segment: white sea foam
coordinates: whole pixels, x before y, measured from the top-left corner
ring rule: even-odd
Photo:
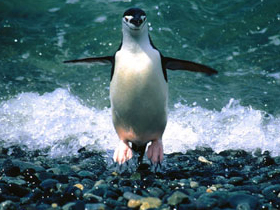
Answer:
[[[276,35],[268,37],[269,40],[271,41],[268,43],[276,46],[279,46],[280,44],[280,36],[279,35]]]
[[[110,118],[110,112],[108,109],[98,110],[84,106],[79,100],[64,89],[58,89],[53,92],[41,95],[34,93],[22,93],[15,98],[0,104],[0,139],[8,146],[16,144],[25,145],[29,150],[44,149],[48,149],[51,156],[74,154],[83,146],[91,145],[97,148],[103,149],[102,145],[116,145],[117,137],[113,129]]]
[[[67,0],[66,3],[67,4],[75,4],[79,2],[79,0]]]
[[[78,149],[85,146],[102,151],[113,150],[119,141],[112,125],[110,109],[106,108],[102,110],[85,106],[78,98],[70,94],[68,90],[64,89],[57,89],[53,92],[42,95],[35,93],[23,93],[12,99],[0,103],[0,141],[2,145],[7,146],[18,144],[24,146],[30,150],[34,150],[39,149],[43,150],[47,149],[51,156],[71,155],[76,154]],[[184,152],[189,149],[193,149],[199,146],[207,146],[218,152],[228,149],[243,149],[247,151],[253,151],[258,148],[271,151],[272,155],[280,155],[280,118],[268,115],[262,111],[240,105],[239,101],[231,99],[227,105],[220,111],[209,110],[198,106],[193,107],[176,103],[169,113],[169,120],[163,138],[165,153],[180,152]]]
[[[247,151],[253,151],[259,147],[262,151],[266,150],[271,151],[272,155],[280,155],[280,134],[279,130],[280,122],[280,118],[276,118],[263,112],[264,111],[255,110],[251,107],[247,107],[241,106],[238,100],[231,99],[227,105],[220,111],[215,111],[204,109],[200,107],[189,107],[185,105],[177,104],[175,106],[175,110],[171,112],[171,116],[165,132],[164,138],[168,139],[165,144],[165,153],[176,152],[183,152],[187,149],[193,149],[198,146],[206,146],[211,147],[214,151],[219,152],[228,149],[243,149]]]

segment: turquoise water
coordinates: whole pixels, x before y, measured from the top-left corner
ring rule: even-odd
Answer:
[[[110,66],[102,65],[64,65],[63,60],[93,56],[112,55],[119,46],[121,39],[121,18],[124,11],[131,7],[139,7],[147,12],[150,34],[155,45],[166,56],[190,60],[208,65],[218,70],[220,74],[211,77],[190,72],[168,71],[170,97],[169,104],[169,121],[163,137],[165,153],[180,152],[200,146],[210,146],[217,152],[227,149],[244,149],[251,152],[258,148],[271,151],[273,155],[280,155],[280,5],[278,0],[262,1],[248,0],[220,1],[214,0],[200,1],[196,0],[186,1],[124,1],[58,0],[31,1],[1,0],[0,6],[0,144],[6,146],[18,144],[29,150],[40,149],[46,150],[52,155],[74,154],[82,146],[87,146],[93,149],[112,151],[118,142],[111,120],[109,94]]]

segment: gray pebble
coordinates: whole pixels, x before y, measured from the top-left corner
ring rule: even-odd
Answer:
[[[190,202],[189,199],[188,195],[184,194],[184,193],[179,191],[175,191],[171,196],[167,198],[167,201],[169,205],[175,206],[183,202],[185,203],[189,203]]]
[[[105,204],[102,204],[99,203],[95,204],[86,204],[85,206],[85,210],[106,210],[107,208]]]
[[[17,210],[17,208],[16,204],[9,200],[5,201],[0,204],[0,210]]]
[[[229,202],[231,206],[231,207],[235,208],[239,205],[243,206],[247,206],[244,204],[248,204],[249,205],[251,209],[256,209],[258,205],[258,198],[257,198],[254,196],[246,194],[235,192],[236,193],[232,193],[229,198]]]
[[[123,195],[124,198],[128,200],[134,199],[135,200],[141,200],[143,197],[133,193],[129,192],[125,192]]]
[[[275,199],[278,195],[280,192],[280,184],[275,184],[277,185],[271,185],[267,187],[262,190],[263,195],[269,199]]]

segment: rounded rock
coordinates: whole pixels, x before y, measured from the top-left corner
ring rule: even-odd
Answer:
[[[241,203],[237,205],[236,210],[251,210],[250,205],[247,203]]]
[[[138,200],[130,199],[128,202],[127,206],[130,208],[136,208],[140,207],[142,203],[141,200]]]
[[[193,188],[198,188],[199,187],[199,183],[194,181],[191,181],[190,183],[190,187]]]
[[[17,210],[17,208],[16,204],[9,200],[5,201],[0,204],[0,210]]]
[[[81,190],[82,192],[84,190],[84,186],[82,184],[78,183],[79,184],[76,184],[73,186]]]
[[[197,206],[196,206],[198,210],[209,210],[218,205],[218,200],[208,195],[210,194],[208,193],[204,194],[203,194],[198,198],[197,202]]]
[[[241,177],[231,177],[228,182],[230,184],[237,185],[241,185],[242,184],[244,179]]]
[[[189,197],[185,194],[179,191],[175,191],[171,196],[167,198],[167,201],[169,205],[175,206],[179,204],[184,202],[185,203],[189,203]]]
[[[140,210],[144,210],[152,208],[159,208],[161,206],[162,202],[160,199],[152,197],[149,197],[141,199],[142,206],[141,204],[140,209]]]
[[[258,205],[258,199],[256,197],[249,195],[241,193],[232,193],[232,194],[229,198],[229,202],[231,206],[231,207],[235,208],[240,205],[242,206],[246,206],[244,205],[247,204],[249,205],[251,209],[256,209]]]
[[[98,203],[96,204],[86,204],[85,206],[85,210],[106,210],[106,208],[107,208],[105,204],[102,204]]]
[[[40,185],[43,189],[44,190],[46,190],[44,191],[52,189],[56,188],[56,183],[57,185],[58,181],[54,179],[47,179],[43,181]]]
[[[160,198],[164,195],[164,191],[162,189],[155,187],[153,188],[149,188],[147,189],[149,193],[151,196]]]
[[[128,200],[132,199],[137,200],[141,200],[143,197],[133,193],[129,192],[125,192],[123,195],[124,198]]]
[[[20,197],[24,197],[25,196],[29,193],[29,189],[25,187],[19,186],[21,185],[13,184],[9,184],[9,191],[15,195]]]
[[[271,199],[275,199],[278,195],[279,192],[280,194],[280,184],[275,184],[277,185],[272,185],[267,187],[262,190],[262,193],[266,198]]]
[[[87,201],[94,203],[98,203],[102,202],[103,198],[99,196],[93,194],[89,192],[87,192],[83,194],[83,198]]]

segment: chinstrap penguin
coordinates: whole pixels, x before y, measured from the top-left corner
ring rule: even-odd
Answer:
[[[218,72],[207,66],[192,62],[163,56],[153,44],[149,35],[146,14],[144,11],[138,8],[130,8],[124,12],[122,20],[122,31],[123,35],[122,42],[119,48],[113,56],[106,56],[65,61],[65,63],[94,62],[108,63],[112,65],[111,71],[110,94],[110,98],[113,122],[115,129],[120,139],[119,146],[115,149],[114,156],[114,161],[121,164],[132,158],[134,151],[140,154],[139,161],[141,161],[146,149],[146,145],[150,142],[147,152],[147,157],[155,164],[163,162],[163,151],[162,136],[166,126],[167,120],[168,88],[167,69],[174,70],[185,70],[197,72],[202,72],[210,75]]]

